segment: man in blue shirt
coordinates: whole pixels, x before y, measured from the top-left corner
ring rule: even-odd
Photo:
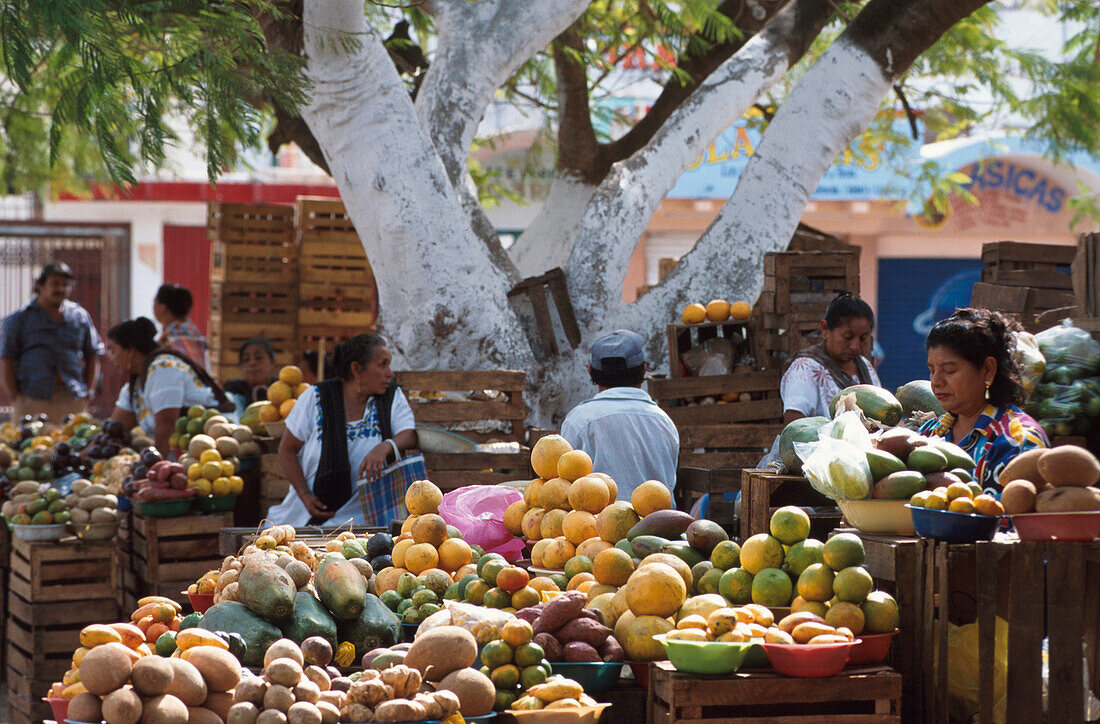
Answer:
[[[44,266],[35,283],[36,296],[24,307],[5,318],[0,336],[0,379],[14,406],[13,418],[17,420],[26,415],[47,414],[52,422],[60,422],[65,415],[83,412],[94,391],[104,346],[88,312],[82,307],[68,298],[72,291],[74,275],[68,264],[57,262]]]
[[[592,457],[594,471],[608,474],[617,483],[619,500],[629,501],[634,488],[649,480],[658,480],[673,490],[679,451],[679,436],[673,421],[641,388],[647,369],[641,336],[627,330],[618,330],[595,339],[591,351],[590,377],[599,390],[597,395],[581,403],[569,412],[562,424],[561,435],[575,448],[582,449]]]

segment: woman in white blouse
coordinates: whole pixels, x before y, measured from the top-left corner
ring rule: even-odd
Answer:
[[[267,516],[273,523],[300,526],[330,521],[337,524],[364,517],[353,485],[356,480],[376,481],[386,466],[396,457],[394,447],[402,453],[417,444],[413,413],[403,393],[394,383],[394,374],[390,366],[392,355],[383,338],[377,335],[362,334],[337,345],[333,352],[334,377],[312,386],[300,397],[286,420],[286,429],[281,439],[278,455],[292,486],[283,502],[269,510]],[[370,494],[386,495],[387,491],[377,490]]]

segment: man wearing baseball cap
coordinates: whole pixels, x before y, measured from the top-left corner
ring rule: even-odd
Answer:
[[[13,419],[45,413],[52,422],[60,422],[65,415],[83,412],[94,390],[104,346],[89,314],[84,308],[69,299],[73,286],[74,275],[70,267],[61,261],[44,265],[35,282],[35,297],[25,306],[5,318],[0,336],[0,379],[14,406]]]
[[[569,412],[562,424],[561,434],[571,445],[586,452],[593,458],[593,471],[609,474],[617,483],[619,500],[629,500],[634,489],[647,480],[658,480],[673,490],[679,451],[679,437],[674,423],[641,387],[647,370],[642,338],[630,330],[617,330],[597,338],[592,345],[589,375],[599,390],[597,395],[581,403]]]

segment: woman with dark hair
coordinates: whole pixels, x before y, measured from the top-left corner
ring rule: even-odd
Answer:
[[[298,400],[287,419],[278,455],[292,486],[284,501],[268,510],[268,518],[277,524],[303,525],[325,523],[362,522],[362,509],[353,493],[355,480],[376,481],[388,464],[417,443],[413,413],[405,397],[394,381],[394,374],[390,366],[392,356],[383,337],[364,333],[335,346],[330,378],[309,388]],[[386,495],[385,491],[372,491],[373,495]]]
[[[796,354],[782,377],[780,391],[784,409],[783,418],[784,425],[802,417],[820,416],[829,417],[829,403],[842,389],[857,384],[882,385],[871,362],[862,356],[862,351],[870,341],[875,322],[873,312],[865,301],[846,292],[837,296],[829,305],[819,325],[822,338],[820,342]]]
[[[940,418],[927,422],[920,433],[941,437],[962,447],[976,461],[975,478],[981,485],[999,490],[998,477],[1004,466],[1019,454],[1031,449],[1049,447],[1049,442],[1040,425],[1020,409],[1024,394],[1013,353],[1015,348],[1014,333],[1021,330],[1017,322],[997,312],[983,309],[963,308],[936,324],[929,333],[926,341],[927,359],[932,390],[946,411]]]
[[[113,326],[107,333],[107,356],[114,365],[130,378],[119,394],[111,419],[118,420],[128,429],[137,424],[154,439],[157,449],[164,453],[169,451],[169,439],[175,431],[175,424],[182,411],[193,405],[218,406],[220,392],[213,381],[196,362],[174,351],[159,347],[155,339],[157,330],[153,322],[145,317],[139,317]]]
[[[225,391],[232,394],[240,413],[252,403],[266,400],[266,388],[276,381],[275,370],[275,351],[268,339],[263,337],[257,337],[245,341],[238,350],[238,369],[242,376],[225,382]]]
[[[160,346],[169,349],[173,349],[203,366],[208,368],[207,340],[195,324],[188,318],[193,305],[193,296],[187,288],[177,284],[163,284],[158,289],[154,299],[153,310],[155,319],[162,325],[162,332],[157,341]]]

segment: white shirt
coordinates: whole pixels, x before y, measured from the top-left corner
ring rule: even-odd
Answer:
[[[307,487],[312,491],[321,456],[322,440],[321,435],[322,425],[321,408],[315,384],[299,398],[286,421],[286,430],[304,443],[298,454],[298,460],[304,475]],[[368,453],[382,441],[375,401],[372,397],[368,402],[361,420],[346,423],[347,445],[353,480],[353,496],[326,524],[339,525],[350,520],[355,523],[365,524],[362,507],[354,488],[360,465]],[[306,525],[312,517],[292,486],[283,502],[269,509],[267,516],[274,524]],[[399,387],[391,405],[391,430],[393,435],[416,427],[411,407]]]
[[[679,450],[679,434],[671,418],[641,388],[617,387],[608,389],[581,403],[569,412],[562,424],[561,435],[575,448],[583,450],[593,458],[593,471],[608,474],[618,485],[618,500],[629,501],[634,489],[647,480],[657,480],[666,484],[670,490],[674,488]]]
[[[827,369],[814,359],[803,357],[793,361],[781,379],[781,395],[784,411],[789,410],[796,411],[808,417],[815,416],[830,417],[829,410],[830,402],[841,390]],[[881,387],[881,383],[871,363],[863,357],[871,378],[871,384]],[[851,379],[850,385],[858,385],[860,380],[856,377]]]
[[[166,409],[178,410],[195,405],[213,408],[218,402],[212,389],[204,385],[189,365],[181,360],[170,355],[160,355],[150,365],[143,387],[135,391],[134,405],[130,405],[130,383],[123,385],[116,403],[118,408],[134,413],[142,430],[150,435],[155,434],[155,414]]]

